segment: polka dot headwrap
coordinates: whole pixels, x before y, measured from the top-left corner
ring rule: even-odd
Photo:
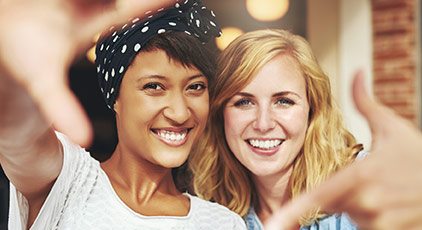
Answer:
[[[215,21],[215,17],[214,13],[206,8],[200,0],[177,0],[172,7],[159,9],[155,12],[149,11],[145,13],[145,19],[135,18],[130,20],[125,24],[118,28],[113,27],[104,35],[99,39],[96,48],[96,58],[95,62],[97,69],[97,74],[101,91],[105,99],[107,106],[112,110],[116,100],[122,79],[127,69],[137,54],[148,41],[158,34],[168,31],[180,31],[197,38],[203,43],[207,42],[212,38],[220,36],[221,30]]]

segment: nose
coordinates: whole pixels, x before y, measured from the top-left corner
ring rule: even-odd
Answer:
[[[276,124],[275,120],[274,120],[272,111],[271,110],[270,106],[263,106],[259,108],[256,114],[256,117],[253,123],[253,127],[254,129],[260,131],[258,132],[264,133],[269,131],[275,128]]]
[[[177,96],[176,94],[171,96],[168,101],[168,105],[163,111],[164,116],[168,119],[172,121],[177,124],[182,124],[186,122],[191,116],[191,112],[185,97],[182,93],[177,93]]]

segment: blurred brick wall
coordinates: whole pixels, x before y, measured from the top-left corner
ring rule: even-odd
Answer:
[[[419,50],[417,44],[417,14],[419,7],[416,0],[372,0],[372,12],[374,55],[374,93],[379,100],[384,104],[395,110],[400,115],[419,126],[419,103],[420,91],[417,69],[417,62]]]

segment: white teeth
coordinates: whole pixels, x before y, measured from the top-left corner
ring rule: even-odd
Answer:
[[[180,133],[172,132],[173,131],[162,130],[158,130],[157,133],[160,137],[167,140],[168,141],[178,142],[181,141],[186,138],[187,132],[187,130],[185,130]]]
[[[247,141],[249,142],[249,144],[253,146],[253,147],[265,149],[270,149],[275,147],[281,144],[282,141],[278,139],[274,140],[257,140],[251,139]]]

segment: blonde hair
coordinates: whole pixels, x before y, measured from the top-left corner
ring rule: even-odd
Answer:
[[[219,57],[217,74],[214,84],[210,85],[210,114],[208,124],[201,142],[197,143],[190,158],[189,162],[193,175],[193,186],[196,194],[205,199],[216,201],[242,216],[246,215],[251,205],[259,205],[257,192],[252,181],[250,173],[235,157],[228,146],[225,138],[223,110],[229,99],[251,82],[259,70],[268,62],[278,55],[288,55],[294,58],[299,64],[305,78],[308,101],[310,108],[307,133],[300,153],[293,163],[293,171],[291,177],[289,190],[291,199],[304,192],[311,190],[325,180],[331,174],[351,161],[354,155],[362,149],[362,145],[357,145],[354,137],[344,127],[341,114],[333,100],[328,76],[323,73],[306,40],[301,37],[282,30],[260,30],[247,33],[239,37],[228,46]],[[309,224],[324,214],[317,209],[302,218],[301,224]]]

